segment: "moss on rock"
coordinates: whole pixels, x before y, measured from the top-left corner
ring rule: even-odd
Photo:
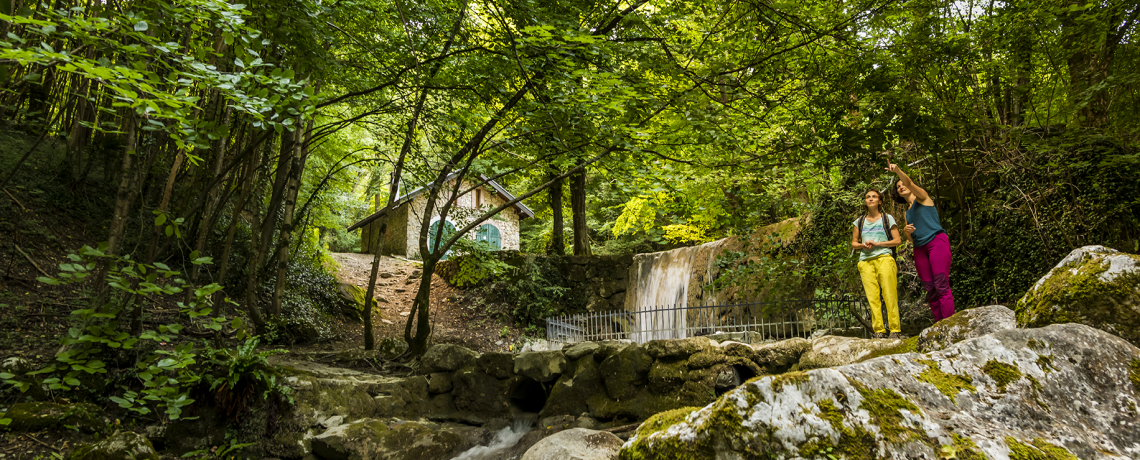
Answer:
[[[888,440],[894,442],[904,441],[917,435],[913,429],[903,424],[905,420],[901,411],[906,410],[917,415],[922,414],[916,405],[889,388],[870,389],[856,382],[852,381],[864,399],[860,404],[860,408],[866,410],[870,415],[872,422],[879,427],[884,437]]]
[[[642,438],[646,438],[655,433],[685,420],[691,413],[701,409],[701,407],[689,406],[659,413],[652,416],[638,427],[637,436]]]
[[[916,380],[930,384],[934,386],[942,393],[955,403],[957,394],[964,390],[976,393],[976,389],[972,384],[972,380],[968,375],[948,374],[942,371],[937,362],[930,360],[917,360],[928,367],[916,377]]]
[[[1140,256],[1123,253],[1100,246],[1089,246],[1076,249],[1031,288],[1015,305],[1018,325],[1022,327],[1041,327],[1051,324],[1074,322],[1088,325],[1117,335],[1135,344],[1140,344],[1140,263]]]
[[[7,428],[12,431],[23,432],[32,432],[55,428],[74,427],[80,431],[88,433],[93,433],[101,430],[105,425],[101,419],[101,412],[98,406],[88,403],[60,404],[49,402],[26,402],[13,404],[1,418],[8,418],[12,420]]]
[[[1130,362],[1129,367],[1129,377],[1131,382],[1133,386],[1136,391],[1140,392],[1140,359],[1135,359]]]
[[[1011,437],[1006,437],[1005,441],[1010,450],[1010,460],[1078,460],[1078,458],[1064,448],[1053,445],[1040,438],[1034,438],[1031,445],[1026,445]]]
[[[1016,366],[997,361],[996,359],[990,359],[982,368],[982,372],[991,377],[997,385],[1000,392],[1005,393],[1007,385],[1022,378],[1023,374]]]
[[[986,455],[980,451],[977,445],[970,439],[958,434],[952,434],[953,443],[951,446],[951,456],[948,457],[944,455],[944,458],[952,458],[958,460],[987,460]],[[944,445],[943,452],[947,451]]]

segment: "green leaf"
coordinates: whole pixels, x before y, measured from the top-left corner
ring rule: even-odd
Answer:
[[[163,225],[166,221],[167,218],[165,214],[159,214],[156,218],[155,217],[154,226],[159,226]]]
[[[142,32],[148,30],[148,24],[144,21],[139,21],[133,27],[135,31]]]

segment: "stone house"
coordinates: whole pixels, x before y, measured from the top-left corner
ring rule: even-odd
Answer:
[[[349,231],[361,228],[361,253],[395,255],[419,259],[419,238],[428,196],[424,193],[430,185],[412,191],[400,197],[390,207],[383,207],[382,196],[375,196],[376,206],[379,210],[349,227]],[[436,204],[429,229],[429,247],[435,244],[434,238],[439,225],[445,225],[445,233],[463,228],[480,215],[516,198],[498,183],[480,175],[482,185],[473,188],[476,184],[465,181],[461,184],[460,191],[470,190],[458,198],[446,217],[441,218],[439,211],[443,196]],[[519,250],[519,223],[521,219],[534,217],[534,212],[520,201],[483,222],[478,229],[468,235],[479,241],[484,241],[495,250]],[[457,174],[452,174],[445,182],[445,191],[453,190]]]

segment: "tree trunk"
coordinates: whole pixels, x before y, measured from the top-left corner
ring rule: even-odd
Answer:
[[[430,255],[423,258],[423,274],[420,279],[420,284],[405,327],[405,340],[409,346],[407,353],[413,356],[418,356],[426,352],[431,331],[429,321],[429,311],[431,284],[434,268],[438,261],[438,256]],[[412,322],[416,321],[415,334],[412,334]]]
[[[381,257],[378,248],[374,252],[374,259],[372,263],[368,287],[366,292],[363,316],[364,326],[364,350],[373,350],[375,346],[374,342],[372,316],[374,302],[373,298],[375,294],[375,286],[377,279],[379,262]],[[381,227],[380,234],[384,233],[386,225]]]
[[[551,246],[549,253],[560,256],[565,254],[563,205],[562,202],[563,189],[561,180],[556,180],[549,190],[549,195],[553,217]]]
[[[227,230],[220,259],[218,282],[224,285],[228,271],[230,261],[232,245],[237,226],[241,219],[241,215],[249,199],[259,180],[255,175],[257,170],[258,156],[251,156],[247,161],[243,175],[243,181],[238,202],[234,206],[231,212],[231,219],[229,224]]]
[[[296,200],[298,193],[305,159],[301,152],[303,144],[303,130],[299,128],[294,133],[294,146],[292,154],[290,176],[284,198],[284,205],[283,220],[278,240],[277,257],[277,273],[271,311],[272,315],[281,315],[281,304],[290,255],[289,249],[291,244],[294,227],[294,215]]]
[[[251,262],[248,268],[249,272],[247,281],[245,301],[258,332],[264,331],[265,323],[256,304],[258,297],[258,286],[263,263],[276,227],[276,219],[281,203],[286,182],[289,175],[292,163],[291,153],[293,152],[295,136],[291,131],[288,136],[282,136],[282,140],[277,169],[270,201],[260,228],[260,238],[252,248]]]
[[[571,176],[571,204],[573,216],[574,255],[587,255],[591,254],[589,239],[586,211],[586,173],[584,169]]]

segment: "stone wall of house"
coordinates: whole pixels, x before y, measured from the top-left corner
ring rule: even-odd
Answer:
[[[366,225],[362,230],[361,245],[361,253],[375,254],[378,244],[380,253],[386,255],[396,255],[407,256],[407,249],[408,205],[404,205]],[[383,228],[385,230],[383,234],[379,231]]]
[[[475,190],[458,198],[454,206],[449,210],[448,219],[459,230],[481,214],[505,203],[505,198],[497,193],[489,193],[487,188],[480,187],[483,204],[476,209],[475,204]],[[405,250],[404,254],[412,258],[419,258],[419,236],[427,203],[426,193],[413,199],[407,207]],[[520,242],[519,237],[519,225],[520,215],[516,208],[510,207],[484,222],[498,227],[501,236],[502,250],[518,250]],[[431,222],[439,220],[439,201],[433,212]],[[474,238],[476,233],[472,231],[468,236]],[[463,188],[467,189],[471,185],[464,183]],[[450,190],[453,184],[447,186]]]

